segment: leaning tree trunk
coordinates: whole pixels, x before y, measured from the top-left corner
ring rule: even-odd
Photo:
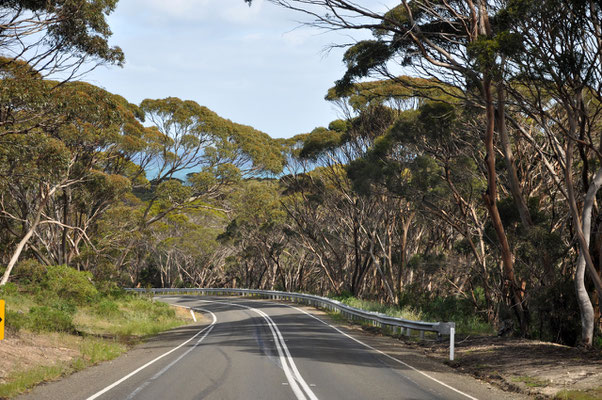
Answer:
[[[580,248],[579,256],[574,280],[577,297],[581,314],[582,336],[582,343],[587,346],[592,344],[594,317],[593,307],[585,286],[584,279],[585,271],[588,271],[598,294],[598,298],[602,300],[602,282],[594,266],[589,249],[591,233],[591,216],[596,194],[602,184],[602,169],[597,172],[593,179],[587,192],[581,219],[578,211],[571,172],[573,144],[573,140],[569,137],[567,141],[565,169],[565,179],[567,188],[568,200],[572,218]],[[574,126],[574,120],[570,118],[571,125]]]
[[[42,194],[41,201],[37,211],[29,229],[20,241],[17,246],[10,259],[6,269],[0,281],[0,287],[7,283],[12,271],[18,260],[23,250],[31,237],[39,225],[43,210],[47,203],[49,199],[59,186],[55,186],[52,190],[49,191],[46,195]],[[41,191],[43,192],[43,188]]]
[[[593,342],[594,322],[594,311],[590,297],[585,286],[584,277],[585,277],[586,261],[584,251],[581,250],[577,263],[574,281],[581,316],[582,336],[581,340],[583,345],[587,346],[591,346]],[[597,192],[602,185],[602,167],[596,173],[590,184],[585,199],[582,214],[582,221],[581,223],[585,241],[589,248],[591,233],[591,221],[594,202]]]

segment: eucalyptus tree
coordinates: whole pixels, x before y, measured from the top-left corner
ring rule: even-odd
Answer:
[[[67,83],[52,91],[52,97],[55,124],[33,130],[27,135],[5,135],[1,146],[0,181],[2,197],[0,217],[10,233],[17,240],[1,283],[5,284],[24,247],[28,244],[33,252],[44,261],[58,263],[67,262],[78,253],[81,241],[90,242],[88,234],[92,225],[111,203],[130,189],[130,182],[126,176],[110,173],[110,166],[121,157],[121,143],[128,143],[127,148],[131,147],[131,143],[140,140],[146,130],[136,115],[135,107],[120,97],[85,83]],[[42,244],[42,249],[29,241],[33,238],[35,243]]]
[[[418,77],[435,79],[446,84],[448,95],[472,103],[483,112],[482,144],[485,148],[486,156],[480,163],[487,174],[487,187],[481,196],[496,234],[503,263],[506,286],[523,333],[527,334],[529,317],[523,292],[515,275],[514,257],[498,207],[498,172],[496,168],[495,140],[500,140],[513,198],[525,224],[530,225],[529,211],[520,186],[515,178],[515,167],[510,145],[504,145],[507,140],[505,128],[505,79],[504,60],[500,56],[502,52],[511,53],[516,37],[504,31],[496,31],[495,18],[500,6],[496,3],[485,0],[471,1],[434,2],[419,0],[404,0],[397,6],[385,11],[374,11],[356,2],[345,0],[272,0],[276,4],[308,14],[313,18],[312,25],[325,29],[342,30],[370,30],[373,34],[373,40],[363,40],[349,47],[344,56],[348,71],[337,83],[337,88],[342,91],[357,80],[374,74],[395,80],[397,75],[390,72],[390,66],[395,65],[413,69]]]
[[[248,284],[273,290],[277,287],[288,289],[285,279],[285,272],[289,267],[283,262],[282,258],[289,243],[289,238],[285,231],[286,224],[285,220],[286,214],[281,205],[281,190],[278,180],[250,180],[242,182],[232,197],[232,207],[234,211],[230,222],[219,239],[221,243],[235,249],[231,261],[235,259],[240,260],[238,268],[230,268],[231,279],[233,283]]]
[[[129,160],[136,165],[138,181],[134,183],[134,192],[144,203],[134,206],[137,222],[129,228],[133,235],[124,243],[119,259],[115,262],[118,268],[125,264],[131,250],[136,244],[138,235],[143,235],[152,226],[173,214],[184,213],[190,210],[203,209],[222,213],[231,211],[226,200],[241,179],[253,176],[275,174],[283,168],[284,159],[280,146],[267,135],[248,126],[237,124],[192,101],[185,101],[174,97],[156,100],[146,99],[139,106],[150,126],[145,132],[144,139],[147,145],[131,150]],[[146,173],[151,180],[145,178]]]
[[[124,55],[120,48],[110,46],[108,41],[112,33],[105,18],[115,9],[117,0],[7,0],[0,3],[0,97],[2,101],[0,108],[0,136],[13,133],[26,133],[38,126],[52,122],[52,117],[57,115],[51,111],[52,102],[43,101],[50,90],[65,81],[72,80],[75,76],[100,64],[110,64],[123,65]],[[42,83],[41,80],[52,76],[59,81]],[[28,109],[28,113],[23,113],[22,109]]]
[[[509,32],[520,38],[520,49],[506,54],[515,83],[510,93],[524,114],[535,123],[551,143],[552,154],[559,162],[562,173],[563,193],[566,197],[578,246],[578,256],[574,281],[581,313],[583,345],[591,346],[594,328],[594,312],[585,282],[586,270],[598,296],[598,304],[602,304],[602,282],[598,257],[600,249],[590,248],[593,214],[599,214],[595,205],[597,192],[602,185],[602,170],[599,166],[602,161],[600,146],[602,139],[599,128],[602,109],[602,12],[599,2],[587,0],[581,1],[552,0],[544,2],[526,1],[509,1],[499,15],[499,24]]]

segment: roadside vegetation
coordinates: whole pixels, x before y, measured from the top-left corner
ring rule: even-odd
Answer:
[[[333,298],[347,305],[364,310],[378,312],[389,316],[418,321],[427,321],[456,322],[456,334],[465,335],[490,335],[495,332],[494,327],[483,318],[472,312],[472,304],[463,299],[459,299],[455,297],[437,298],[430,300],[428,298],[406,299],[401,301],[399,305],[392,305],[375,301],[364,300],[348,295],[334,296]]]
[[[114,359],[136,343],[158,333],[190,322],[185,315],[178,315],[176,311],[165,303],[155,302],[143,296],[127,294],[110,282],[93,282],[89,272],[78,271],[66,266],[44,266],[34,261],[20,263],[16,279],[0,288],[0,297],[6,301],[6,340],[0,343],[3,358],[0,362],[0,398],[10,398],[42,382],[59,378],[103,361]],[[59,349],[58,361],[43,356],[44,349]],[[27,352],[24,347],[30,346],[42,351],[42,356],[35,356],[35,352]]]
[[[75,80],[86,66],[123,64],[124,54],[109,42],[111,34],[106,18],[114,9],[116,0],[14,0],[0,4],[0,19],[12,28],[0,30],[0,134],[0,283],[8,305],[7,323],[13,332],[76,334],[84,339],[109,336],[118,343],[179,324],[171,311],[125,295],[116,287],[240,287],[331,294],[361,307],[419,319],[456,321],[459,333],[491,332],[579,347],[594,353],[602,342],[602,73],[602,7],[594,0],[425,1],[403,0],[393,8],[371,11],[348,0],[270,0],[303,13],[321,28],[371,32],[372,38],[347,45],[343,60],[348,70],[325,94],[343,118],[288,139],[276,139],[245,124],[234,122],[193,101],[178,98],[146,99],[137,104],[89,83]]]

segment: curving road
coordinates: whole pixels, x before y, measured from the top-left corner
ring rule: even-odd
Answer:
[[[336,327],[310,309],[281,303],[240,298],[196,297],[161,297],[170,304],[192,308],[206,317],[203,323],[179,329],[158,337],[114,361],[83,371],[64,380],[39,387],[22,399],[104,399],[182,399],[296,399],[300,400],[333,399],[509,399],[521,397],[499,391],[412,352],[390,338],[380,338]]]

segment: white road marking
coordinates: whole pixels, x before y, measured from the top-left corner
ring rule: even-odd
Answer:
[[[184,346],[190,342],[198,336],[204,332],[207,332],[197,342],[193,348],[204,339],[213,328],[217,320],[216,315],[208,311],[212,315],[213,319],[210,325],[202,329],[189,339],[179,345],[171,350],[150,361],[127,375],[110,385],[99,391],[93,395],[87,398],[86,400],[92,400],[96,399],[105,393],[117,386],[144,369],[177,350]],[[184,356],[180,356],[176,361],[177,362]],[[189,353],[191,351],[189,349],[184,355]],[[168,367],[176,363],[172,362]]]
[[[174,365],[196,348],[205,338],[211,331],[216,325],[212,324],[202,337],[189,349],[153,376],[147,381],[141,385],[128,396],[125,400],[130,400],[134,398],[143,388],[147,386],[151,383],[156,380],[166,372]],[[198,309],[204,311],[205,311],[211,314],[213,318],[213,322],[216,322],[217,320],[216,316],[210,311],[202,309]],[[193,311],[191,308],[191,314]]]
[[[197,322],[194,311],[191,309],[190,308],[190,313],[195,323],[196,322]]]
[[[416,368],[386,353],[367,344],[344,332],[338,328],[328,323],[306,311],[297,307],[286,304],[270,302],[266,303],[281,305],[295,309],[307,315],[328,326],[344,336],[362,345],[367,348],[380,354],[404,366],[449,389],[472,400],[478,400],[478,399],[447,384]]]
[[[202,302],[228,305],[235,306],[251,310],[262,316],[267,323],[275,340],[274,341],[279,355],[280,361],[286,377],[294,393],[298,400],[306,400],[308,396],[310,400],[318,400],[317,396],[315,395],[301,375],[294,361],[279,329],[274,321],[264,312],[258,309],[237,303],[205,300],[196,300]],[[306,394],[300,389],[298,384],[300,384]]]

